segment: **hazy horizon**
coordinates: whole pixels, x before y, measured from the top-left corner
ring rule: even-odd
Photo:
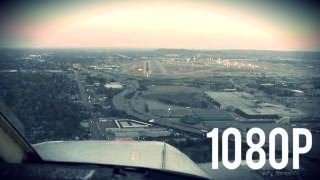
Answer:
[[[130,1],[125,0],[121,1],[53,1],[32,1],[28,3],[10,3],[3,6],[3,15],[1,19],[0,38],[0,47],[7,48],[98,48],[145,49],[184,49],[207,50],[259,50],[282,51],[309,51],[316,52],[320,50],[319,34],[318,29],[319,25],[316,7],[310,4],[294,1],[244,2],[234,1],[209,1],[205,0],[197,1],[192,0],[184,1],[177,0],[173,1],[152,1],[138,0]]]
[[[144,48],[124,47],[0,47],[0,49],[10,49],[14,50],[15,49],[20,50],[18,49],[24,50],[22,49],[47,50],[84,50],[82,49],[89,50],[130,50],[134,51],[135,50],[144,50],[148,51],[161,50],[176,50],[195,51],[237,51],[244,52],[248,51],[257,52],[285,52],[310,53],[320,53],[320,50],[283,50],[263,49],[216,49],[196,48],[165,48],[167,47],[151,48],[146,47]]]

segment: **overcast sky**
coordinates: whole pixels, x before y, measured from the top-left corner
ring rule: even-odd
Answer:
[[[148,0],[96,1],[53,1],[13,1],[1,4],[0,31],[0,47],[9,47],[56,48],[101,47],[138,48],[181,48],[204,49],[250,49],[273,50],[295,50],[320,51],[320,31],[319,8],[318,4],[304,1],[289,0],[285,1],[245,1],[227,0],[221,1],[197,0],[184,0],[152,1]]]

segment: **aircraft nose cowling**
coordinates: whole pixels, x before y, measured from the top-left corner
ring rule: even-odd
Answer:
[[[33,145],[33,146],[42,158],[47,161],[68,162],[90,163],[99,164],[108,164],[125,166],[140,167],[155,169],[166,170],[188,174],[204,177],[208,178],[208,175],[203,171],[191,160],[184,154],[172,146],[163,142],[149,141],[93,141],[51,141]]]

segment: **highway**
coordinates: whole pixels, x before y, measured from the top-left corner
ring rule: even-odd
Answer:
[[[89,122],[90,134],[90,139],[94,140],[98,140],[103,139],[100,132],[101,130],[99,126],[99,121],[95,114],[90,111],[94,108],[93,106],[88,100],[88,95],[85,90],[85,88],[80,80],[79,73],[79,71],[75,70],[74,69],[75,80],[77,84],[79,91],[81,103],[83,104],[90,113],[92,118]]]
[[[75,80],[77,84],[80,96],[81,103],[88,109],[92,109],[93,107],[88,101],[88,96],[83,85],[82,84],[79,77],[79,71],[75,70],[74,69]]]
[[[158,125],[164,127],[175,129],[189,133],[191,133],[197,135],[203,135],[203,131],[202,133],[199,129],[193,127],[183,126],[180,124],[175,123],[165,118],[161,118],[156,116],[153,116],[142,111],[137,108],[135,108],[135,100],[134,102],[135,95],[128,99],[125,96],[131,93],[135,93],[136,92],[139,85],[136,81],[131,81],[131,83],[127,84],[127,88],[120,93],[113,97],[112,102],[116,109],[125,111],[128,115],[134,116],[140,120],[147,122],[151,119],[155,119],[156,120],[153,124]]]

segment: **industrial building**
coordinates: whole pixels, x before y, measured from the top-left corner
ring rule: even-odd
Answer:
[[[161,137],[170,136],[171,134],[169,131],[164,128],[106,128],[105,131],[106,134],[113,136],[116,138],[128,137],[132,138],[147,137],[153,137],[153,138],[157,137]]]
[[[289,108],[282,105],[267,103],[262,102],[256,99],[253,95],[243,92],[226,92],[208,91],[204,93],[210,98],[212,103],[213,103],[221,110],[226,110],[232,112],[242,120],[276,120],[282,117],[299,117],[304,115],[303,111],[293,108]]]

